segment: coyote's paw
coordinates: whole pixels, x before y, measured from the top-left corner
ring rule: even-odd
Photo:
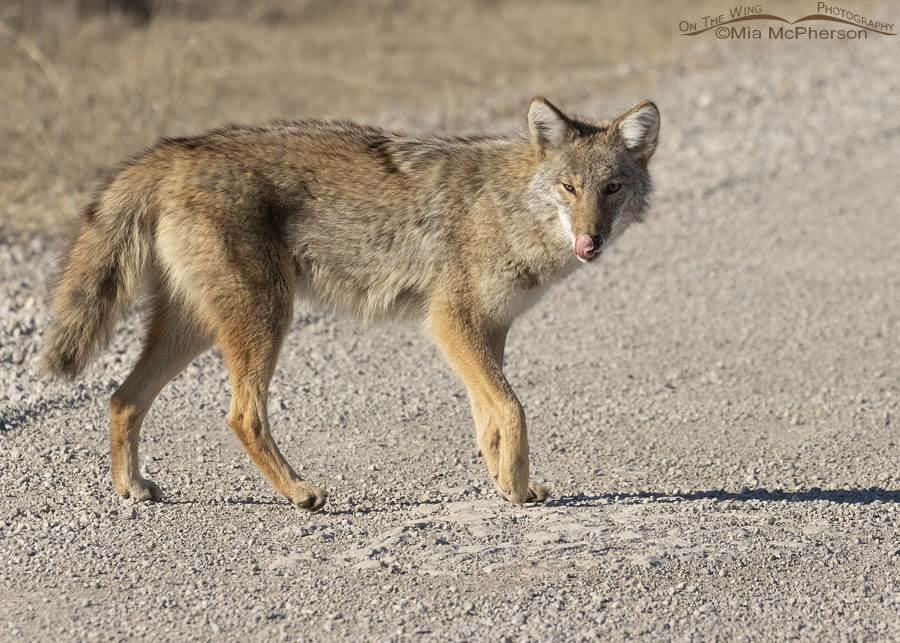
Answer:
[[[505,499],[515,504],[523,504],[529,500],[529,467],[526,450],[524,455],[515,454],[505,459],[501,453],[498,475],[494,479],[497,489]]]
[[[288,495],[292,503],[299,508],[315,512],[321,509],[327,501],[327,492],[324,490],[310,483],[301,481],[294,484]]]
[[[138,477],[126,483],[116,485],[117,492],[124,498],[130,498],[139,501],[162,501],[162,493],[159,487],[151,480]]]
[[[549,495],[547,488],[540,484],[535,482],[529,482],[524,492],[515,493],[505,491],[498,483],[496,486],[502,497],[506,500],[515,504],[534,503],[541,503],[545,501]]]
[[[545,501],[549,494],[546,487],[536,482],[529,482],[528,489],[528,496],[526,502],[533,503],[541,503]]]

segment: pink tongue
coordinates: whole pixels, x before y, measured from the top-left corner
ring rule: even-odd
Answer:
[[[594,244],[589,234],[583,234],[576,239],[575,242],[574,251],[577,256],[583,259],[589,259],[595,257]]]

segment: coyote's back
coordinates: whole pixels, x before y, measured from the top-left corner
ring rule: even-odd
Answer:
[[[216,325],[209,300],[228,296],[222,291],[241,279],[268,280],[268,275],[254,273],[266,269],[257,258],[282,252],[293,265],[283,277],[307,296],[365,319],[380,318],[399,308],[409,314],[424,314],[424,294],[435,275],[436,256],[446,244],[445,227],[422,197],[427,190],[410,190],[411,183],[394,163],[391,150],[413,149],[405,162],[413,172],[417,158],[446,153],[452,141],[435,139],[427,145],[380,130],[341,123],[297,122],[258,127],[231,127],[193,138],[166,140],[132,161],[107,184],[84,213],[58,278],[52,306],[56,318],[44,348],[44,365],[54,373],[77,374],[106,339],[143,284],[184,300],[199,324]],[[257,251],[256,255],[239,249],[247,244]]]

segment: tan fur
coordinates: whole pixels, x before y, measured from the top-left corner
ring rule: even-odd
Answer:
[[[142,420],[161,388],[214,342],[220,345],[231,373],[232,399],[228,422],[271,485],[297,505],[315,511],[325,503],[326,492],[298,477],[272,439],[267,414],[268,387],[297,296],[366,321],[390,318],[424,319],[446,359],[468,388],[479,446],[499,493],[512,502],[542,501],[548,492],[529,480],[528,443],[523,409],[501,370],[508,326],[550,285],[579,266],[572,241],[585,233],[603,239],[603,249],[631,223],[642,218],[651,188],[646,165],[655,147],[659,121],[656,107],[644,102],[614,122],[595,123],[572,119],[540,97],[529,106],[529,137],[442,138],[408,136],[342,122],[297,122],[221,129],[195,138],[165,140],[129,163],[105,186],[88,210],[74,240],[54,294],[55,321],[46,338],[44,361],[49,371],[73,376],[83,369],[142,288],[153,298],[142,358],[111,400],[111,467],[116,490],[125,497],[160,499],[159,488],[138,474],[138,440]]]

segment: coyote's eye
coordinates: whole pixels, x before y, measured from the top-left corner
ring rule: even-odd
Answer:
[[[567,191],[573,194],[577,193],[576,192],[576,189],[571,185],[566,183],[561,183],[562,187]]]
[[[606,194],[611,194],[619,191],[621,187],[621,183],[610,183],[605,186],[605,190]]]

